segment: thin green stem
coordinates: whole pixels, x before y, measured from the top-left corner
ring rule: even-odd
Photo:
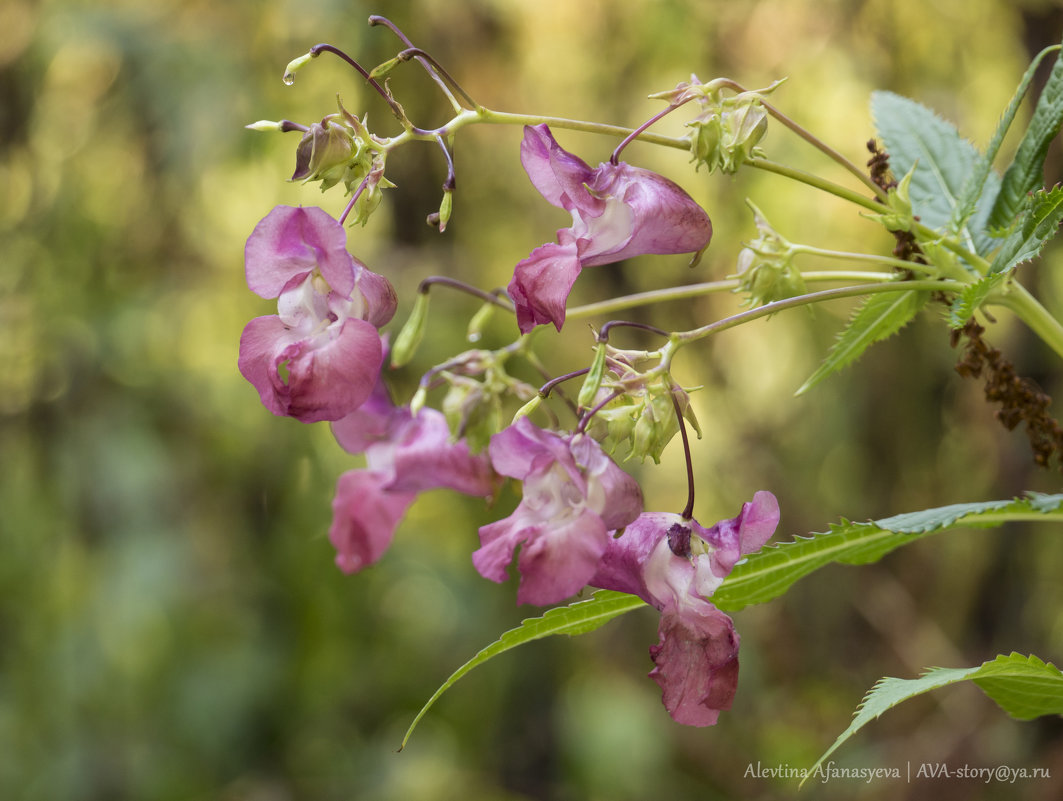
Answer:
[[[884,209],[883,205],[874,199],[868,197],[811,173],[793,168],[762,158],[752,158],[746,162],[750,166],[780,175],[808,185],[863,207],[880,214]]]
[[[959,291],[966,285],[960,282],[943,280],[915,280],[844,287],[820,291],[778,301],[745,311],[690,331],[674,333],[673,338],[680,345],[700,340],[710,335],[784,310],[835,299],[879,293],[918,290],[943,291]]]
[[[606,315],[631,308],[676,300],[688,299],[718,292],[732,291],[740,287],[740,282],[737,278],[718,281],[699,283],[643,292],[579,306],[568,309],[566,313],[566,320]],[[807,282],[859,281],[866,281],[870,283],[883,283],[897,280],[896,273],[836,270],[834,271],[809,271],[801,273],[803,279]]]
[[[906,270],[911,270],[936,275],[938,271],[932,266],[886,256],[865,253],[836,251],[804,245],[791,245],[795,254],[804,254],[831,259],[876,264]]]
[[[993,299],[994,303],[1009,309],[1027,324],[1032,331],[1059,355],[1063,358],[1063,326],[1024,286],[1013,282],[1004,293]]]

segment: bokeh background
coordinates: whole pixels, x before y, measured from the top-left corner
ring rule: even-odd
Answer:
[[[396,132],[385,107],[338,59],[319,58],[288,88],[279,79],[286,62],[320,40],[337,44],[371,67],[398,52],[390,33],[365,25],[369,13],[386,14],[448,67],[479,101],[493,108],[637,124],[661,107],[645,97],[689,77],[729,76],[753,88],[789,75],[776,104],[858,162],[866,159],[869,91],[885,87],[933,106],[983,144],[1033,52],[1061,38],[1059,4],[1034,0],[651,0],[379,0],[155,1],[4,0],[0,8],[0,677],[0,798],[33,801],[528,800],[788,798],[796,782],[748,777],[749,765],[808,767],[846,726],[862,694],[882,675],[913,677],[928,665],[970,666],[1012,650],[1063,659],[1063,543],[1056,529],[1027,525],[929,538],[870,567],[828,567],[777,601],[735,615],[743,639],[741,684],[735,706],[713,729],[684,729],[667,718],[648,672],[657,615],[639,610],[584,638],[542,641],[488,663],[444,695],[402,754],[395,751],[415,711],[453,669],[533,610],[514,607],[514,586],[482,581],[468,562],[479,525],[506,511],[439,492],[420,498],[381,564],[353,578],[336,571],[326,534],[335,477],[360,463],[337,448],[327,429],[271,416],[236,371],[237,340],[248,318],[273,311],[243,285],[242,246],[253,225],[277,203],[321,205],[338,216],[343,197],[287,182],[298,136],[244,131],[257,118],[313,121],[334,110],[336,91],[382,135]],[[851,307],[839,304],[735,329],[684,353],[678,377],[693,386],[705,436],[695,447],[701,521],[731,516],[758,488],[774,491],[784,509],[779,538],[825,529],[829,523],[1059,488],[1059,474],[1034,469],[1021,432],[1004,432],[975,382],[958,378],[945,326],[931,312],[824,386],[796,400],[791,394],[815,367]],[[513,265],[567,221],[538,197],[518,166],[519,129],[467,129],[457,140],[458,192],[451,226],[443,237],[423,223],[437,204],[445,167],[433,147],[414,144],[391,157],[388,175],[397,185],[368,226],[350,231],[350,250],[397,285],[402,321],[419,279],[450,273],[487,288],[506,284]],[[841,766],[916,769],[922,763],[1050,769],[1051,778],[1004,786],[966,781],[838,781],[805,789],[807,798],[1055,799],[1063,796],[1063,727],[1057,718],[1017,724],[970,686],[911,701],[865,729],[836,756]],[[677,179],[711,212],[717,238],[694,273],[681,257],[646,257],[583,275],[574,301],[727,276],[754,226],[743,199],[749,195],[790,239],[828,247],[889,252],[892,240],[847,207],[767,174],[696,174],[684,154],[634,144],[625,157]],[[463,348],[469,300],[436,293],[430,340],[395,385],[406,392],[421,370]],[[1051,391],[1058,388],[1059,360],[1004,315],[986,336]],[[634,465],[652,509],[681,509],[686,491],[676,443],[659,467]],[[413,64],[394,74],[393,89],[421,126],[443,122],[447,107]],[[686,328],[734,312],[740,299],[729,295],[632,315]],[[763,143],[770,157],[846,179],[809,147],[775,127]],[[582,365],[590,352],[585,326],[572,325],[542,348],[555,373]],[[1058,250],[1023,275],[1051,310],[1063,311]],[[606,159],[615,141],[558,131],[560,141],[592,163]],[[502,346],[514,332],[500,320],[483,342]],[[1060,176],[1056,150],[1046,180]]]

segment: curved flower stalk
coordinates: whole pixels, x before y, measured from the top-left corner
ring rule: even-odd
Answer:
[[[612,538],[609,533],[634,521],[642,509],[642,492],[636,481],[619,468],[588,435],[578,434],[565,437],[537,427],[523,416],[513,425],[492,437],[488,451],[495,471],[523,482],[523,498],[512,516],[480,528],[481,547],[473,555],[473,563],[482,576],[500,583],[507,579],[507,566],[521,545],[518,566],[521,576],[516,601],[538,605],[553,604],[581,590],[593,575]]]
[[[698,727],[716,724],[720,711],[730,708],[737,687],[739,637],[730,618],[708,600],[743,555],[758,551],[774,532],[779,520],[778,502],[770,492],[759,491],[736,518],[720,521],[707,530],[695,521],[676,514],[644,513],[617,538],[610,540],[590,584],[596,587],[634,594],[661,611],[659,643],[649,648],[655,667],[649,675],[661,686],[664,705],[677,722]]]
[[[386,278],[370,271],[346,251],[346,234],[341,224],[319,208],[278,206],[259,222],[244,247],[246,276],[250,289],[264,298],[278,298],[278,314],[250,320],[241,337],[238,365],[243,376],[257,389],[264,405],[274,414],[293,417],[303,422],[341,419],[366,401],[375,384],[384,357],[378,328],[390,320],[396,308],[395,292]]]
[[[333,423],[333,433],[342,447],[352,453],[366,453],[368,468],[345,472],[339,477],[333,503],[333,516],[329,537],[337,552],[336,565],[346,573],[354,573],[379,560],[390,544],[398,524],[419,493],[433,488],[448,488],[468,495],[491,496],[497,483],[486,454],[473,455],[464,441],[452,442],[444,415],[434,409],[423,408],[414,416],[407,407],[393,406],[383,382],[378,382],[370,398],[355,412]]]
[[[655,173],[623,163],[602,163],[595,169],[560,147],[545,124],[525,127],[520,159],[531,181],[547,201],[572,213],[573,226],[557,231],[557,242],[540,246],[517,265],[507,290],[516,307],[518,324],[523,334],[540,324],[553,323],[559,331],[564,323],[567,297],[582,268],[611,263],[642,254],[672,254],[702,251],[710,242],[713,227],[706,212],[675,183]]]

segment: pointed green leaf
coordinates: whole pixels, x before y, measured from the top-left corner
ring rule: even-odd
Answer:
[[[990,274],[1006,274],[1016,266],[1037,256],[1047,241],[1055,235],[1063,218],[1063,187],[1058,185],[1047,191],[1040,190],[1029,195],[1024,202],[1016,228],[1004,241],[990,268]]]
[[[979,157],[975,169],[965,184],[958,201],[958,207],[952,225],[953,230],[961,230],[975,211],[979,199],[983,197],[983,190],[1004,138],[1014,119],[1020,104],[1025,96],[1034,75],[1042,60],[1050,53],[1060,49],[1060,45],[1054,45],[1043,50],[1035,57],[1024,74],[1011,100],[1002,115],[997,127],[984,155]],[[987,197],[986,200],[992,202],[996,197]],[[999,191],[998,185],[993,191]]]
[[[954,221],[963,216],[961,204],[975,175],[984,159],[975,146],[960,135],[954,126],[923,105],[895,94],[881,91],[872,93],[872,112],[877,130],[889,154],[891,170],[896,175],[904,175],[915,168],[910,187],[910,197],[913,210],[925,225],[942,232],[951,230]],[[967,227],[968,244],[980,254],[993,247],[994,241],[985,232],[985,219],[990,209],[989,202],[979,202]],[[986,171],[980,196],[997,197],[1000,179],[993,171]]]
[[[443,693],[471,670],[498,655],[521,645],[549,636],[562,634],[572,636],[587,633],[596,629],[618,616],[647,605],[639,597],[627,594],[599,589],[591,599],[575,602],[567,606],[550,609],[540,617],[526,619],[516,628],[506,632],[496,641],[482,650],[454,672],[432,696],[417,714],[404,736],[400,749],[405,747],[416,726]]]
[[[828,376],[852,363],[871,345],[891,336],[905,326],[922,308],[931,297],[928,291],[906,291],[877,293],[870,296],[854,314],[821,365],[797,391],[796,395],[803,394]]]
[[[863,699],[850,725],[835,741],[807,773],[813,776],[819,767],[834,751],[867,723],[906,700],[929,691],[965,680],[971,680],[1010,715],[1025,720],[1049,714],[1063,714],[1063,673],[1056,667],[1032,655],[1026,656],[1013,652],[1010,656],[999,655],[996,659],[974,668],[931,668],[919,678],[909,680],[887,677],[879,680]]]
[[[1007,279],[1007,273],[999,272],[982,278],[965,286],[951,304],[948,321],[950,327],[954,329],[962,328],[972,316],[976,310],[980,308],[992,292],[1004,284]]]
[[[1043,187],[1043,168],[1048,149],[1063,125],[1063,59],[1057,59],[1035,108],[1029,127],[1020,143],[1013,161],[1005,173],[988,221],[990,228],[1008,228],[1021,208],[1027,193]]]
[[[739,563],[713,596],[713,602],[723,611],[736,611],[748,605],[766,602],[785,593],[797,580],[831,563],[864,564],[873,562],[895,549],[931,534],[959,528],[997,526],[1010,521],[1051,519],[1063,521],[1063,495],[1030,494],[1023,498],[944,506],[869,522],[854,523],[846,521],[831,526],[830,531],[797,538],[793,541],[766,547]]]

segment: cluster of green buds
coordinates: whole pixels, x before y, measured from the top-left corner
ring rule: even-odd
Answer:
[[[737,277],[740,282],[738,291],[748,293],[747,304],[754,307],[807,293],[806,286],[800,272],[794,264],[797,249],[771,226],[762,213],[753,203],[746,200],[753,212],[758,236],[740,251],[737,261]]]
[[[305,182],[320,181],[321,190],[325,191],[342,182],[345,186],[348,194],[359,193],[349,216],[352,222],[364,224],[382,200],[382,190],[394,186],[384,175],[386,153],[367,129],[365,120],[360,120],[345,109],[337,96],[338,112],[330,114],[306,128],[296,150],[296,168],[290,180]],[[293,130],[290,124],[261,121],[246,127],[256,130]]]
[[[755,157],[764,156],[758,145],[766,133],[768,113],[762,99],[779,85],[779,81],[764,89],[752,91],[742,91],[730,96],[724,96],[724,89],[734,89],[734,84],[726,79],[716,79],[707,83],[701,83],[695,74],[690,81],[681,83],[672,91],[652,96],[669,100],[673,106],[693,100],[701,106],[702,114],[685,124],[693,130],[689,135],[692,156],[698,168],[704,164],[711,172],[718,169],[726,173],[734,173],[744,163]]]
[[[648,455],[658,464],[666,446],[681,428],[676,407],[700,438],[701,430],[691,407],[687,391],[675,384],[669,374],[651,370],[643,374],[634,366],[637,362],[630,352],[618,351],[606,345],[609,354],[606,371],[595,398],[595,405],[601,404],[587,426],[587,433],[597,440],[607,452],[616,453],[622,444],[627,446],[626,460],[635,457],[644,460]]]
[[[487,446],[492,435],[505,428],[508,422],[503,417],[505,403],[513,398],[524,403],[539,395],[536,388],[508,374],[504,366],[512,350],[506,349],[497,351],[475,349],[464,352],[430,371],[411,403],[411,408],[415,413],[424,402],[429,387],[443,385],[448,388],[440,406],[455,440],[464,438],[472,452],[477,453]]]

